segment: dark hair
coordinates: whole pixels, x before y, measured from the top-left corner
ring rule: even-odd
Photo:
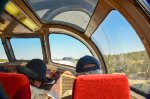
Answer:
[[[40,59],[32,59],[31,61],[27,63],[26,67],[30,69],[34,72],[37,73],[37,77],[34,79],[42,82],[45,82],[46,78],[46,69],[47,71],[46,64]]]
[[[39,81],[43,83],[48,83],[52,80],[46,77],[46,72],[47,68],[45,62],[44,64],[43,60],[39,59],[32,59],[32,60],[28,62],[26,66],[17,66],[17,71],[18,73],[25,74],[27,76],[28,76],[29,79],[34,81],[35,80]]]

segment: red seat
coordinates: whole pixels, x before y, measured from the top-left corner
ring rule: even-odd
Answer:
[[[7,94],[10,99],[31,99],[31,94],[29,81],[27,77],[25,75],[13,73],[0,73],[0,82],[3,86]]]
[[[125,75],[111,74],[101,74],[97,75],[83,75],[76,78],[74,82],[74,85],[72,99],[130,99],[130,94],[128,80],[126,76]]]

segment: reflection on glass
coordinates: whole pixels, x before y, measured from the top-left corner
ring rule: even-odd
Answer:
[[[79,27],[85,30],[87,25],[88,25],[88,24],[90,17],[89,18],[88,14],[85,13],[80,11],[68,11],[61,13],[55,17],[54,16],[53,20],[58,21],[66,22],[71,24],[75,24],[74,25],[73,27],[78,28]]]
[[[131,26],[125,19],[118,11],[111,11],[110,13],[103,22],[98,28],[92,36],[92,39],[93,41],[102,52],[104,56],[105,61],[108,67],[108,72],[111,73],[120,73],[125,74],[128,76],[130,85],[135,88],[145,92],[146,93],[150,93],[150,61],[148,56],[142,43],[139,38],[137,34]]]
[[[65,25],[70,26],[83,32],[86,28],[93,13],[95,8],[98,1],[99,0],[25,0],[27,3],[35,13],[40,19],[43,23],[49,24],[61,24]]]

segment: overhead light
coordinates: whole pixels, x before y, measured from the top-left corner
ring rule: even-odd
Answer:
[[[9,1],[6,5],[5,8],[6,11],[13,16],[15,16],[15,17],[20,15],[21,13],[21,12],[13,3]]]
[[[28,18],[26,16],[18,7],[15,6],[17,5],[15,5],[11,2],[10,1],[6,4],[5,9],[9,14],[13,16],[19,21],[27,27],[33,31],[35,31],[39,29],[39,27],[32,21]]]
[[[30,29],[34,31],[38,30],[39,28],[37,25],[28,18],[23,18],[19,21],[22,23]]]

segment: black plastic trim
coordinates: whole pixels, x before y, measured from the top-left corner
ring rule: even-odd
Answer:
[[[150,97],[150,93],[148,94],[142,91],[135,88],[131,86],[130,85],[130,90],[134,91],[134,92],[143,96],[147,98],[145,99],[149,99]]]

